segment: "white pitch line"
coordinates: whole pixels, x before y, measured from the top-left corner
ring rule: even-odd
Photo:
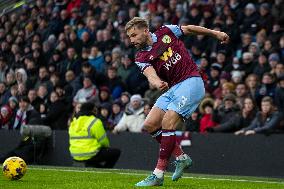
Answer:
[[[271,181],[255,180],[239,179],[221,178],[200,177],[187,176],[183,176],[182,178],[190,179],[205,180],[222,181],[241,182],[261,183],[272,184],[283,184],[284,186],[284,182],[278,181]],[[105,171],[86,170],[62,169],[50,168],[49,168],[30,168],[28,169],[37,170],[44,170],[53,171],[72,172],[92,172],[102,174],[113,174],[128,175],[132,175],[145,176],[148,174],[138,173],[128,173],[122,172],[124,173]],[[170,177],[172,176],[165,175],[165,177]],[[120,170],[118,169],[112,169],[118,171]]]

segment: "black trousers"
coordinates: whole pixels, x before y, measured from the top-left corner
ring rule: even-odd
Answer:
[[[1,156],[0,157],[0,163],[3,163],[7,158],[12,156],[16,156],[20,157],[25,160],[26,163],[40,164],[42,158],[46,152],[47,148],[47,138],[34,138],[33,141],[30,137],[29,139],[25,141],[21,141],[19,145],[14,149],[7,153]]]
[[[86,168],[87,167],[105,168],[113,168],[116,163],[118,160],[120,156],[121,152],[119,149],[111,148],[101,148],[97,155],[88,160],[85,161]]]

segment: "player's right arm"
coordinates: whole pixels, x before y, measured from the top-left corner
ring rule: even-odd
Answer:
[[[167,90],[168,90],[169,87],[167,82],[161,80],[157,74],[155,70],[152,66],[148,66],[143,72],[143,73],[147,78],[150,83],[158,89],[163,92]]]

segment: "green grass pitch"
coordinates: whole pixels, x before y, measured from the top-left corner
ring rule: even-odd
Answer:
[[[134,188],[135,183],[145,178],[150,172],[129,170],[117,170],[97,169],[85,168],[87,169],[64,167],[47,167],[29,166],[26,175],[21,180],[15,181],[9,181],[2,175],[0,178],[0,189],[80,189],[123,188],[123,189]],[[284,189],[284,179],[278,179],[254,177],[244,177],[226,176],[191,174],[184,174],[183,178],[176,182],[171,181],[171,173],[167,173],[165,179],[164,186],[159,188],[168,188],[179,189],[183,188],[188,189],[273,189]]]

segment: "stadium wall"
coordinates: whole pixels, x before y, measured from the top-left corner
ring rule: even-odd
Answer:
[[[280,177],[284,178],[284,135],[276,134],[269,136],[259,135],[246,137],[242,136],[235,136],[231,134],[214,134],[205,135],[193,134],[191,147],[184,147],[184,150],[190,154],[194,161],[194,165],[189,171],[195,173],[215,174],[234,175],[260,176],[273,177]],[[154,168],[158,154],[158,145],[149,135],[145,134],[123,133],[118,135],[109,134],[109,136],[112,146],[122,150],[121,156],[115,168],[152,170]],[[49,165],[72,166],[72,161],[68,149],[68,133],[65,131],[54,131],[49,143],[48,151],[41,163]],[[17,146],[20,140],[20,136],[18,132],[14,131],[8,131],[0,130],[0,153],[2,154]],[[168,168],[173,171],[172,165]]]

